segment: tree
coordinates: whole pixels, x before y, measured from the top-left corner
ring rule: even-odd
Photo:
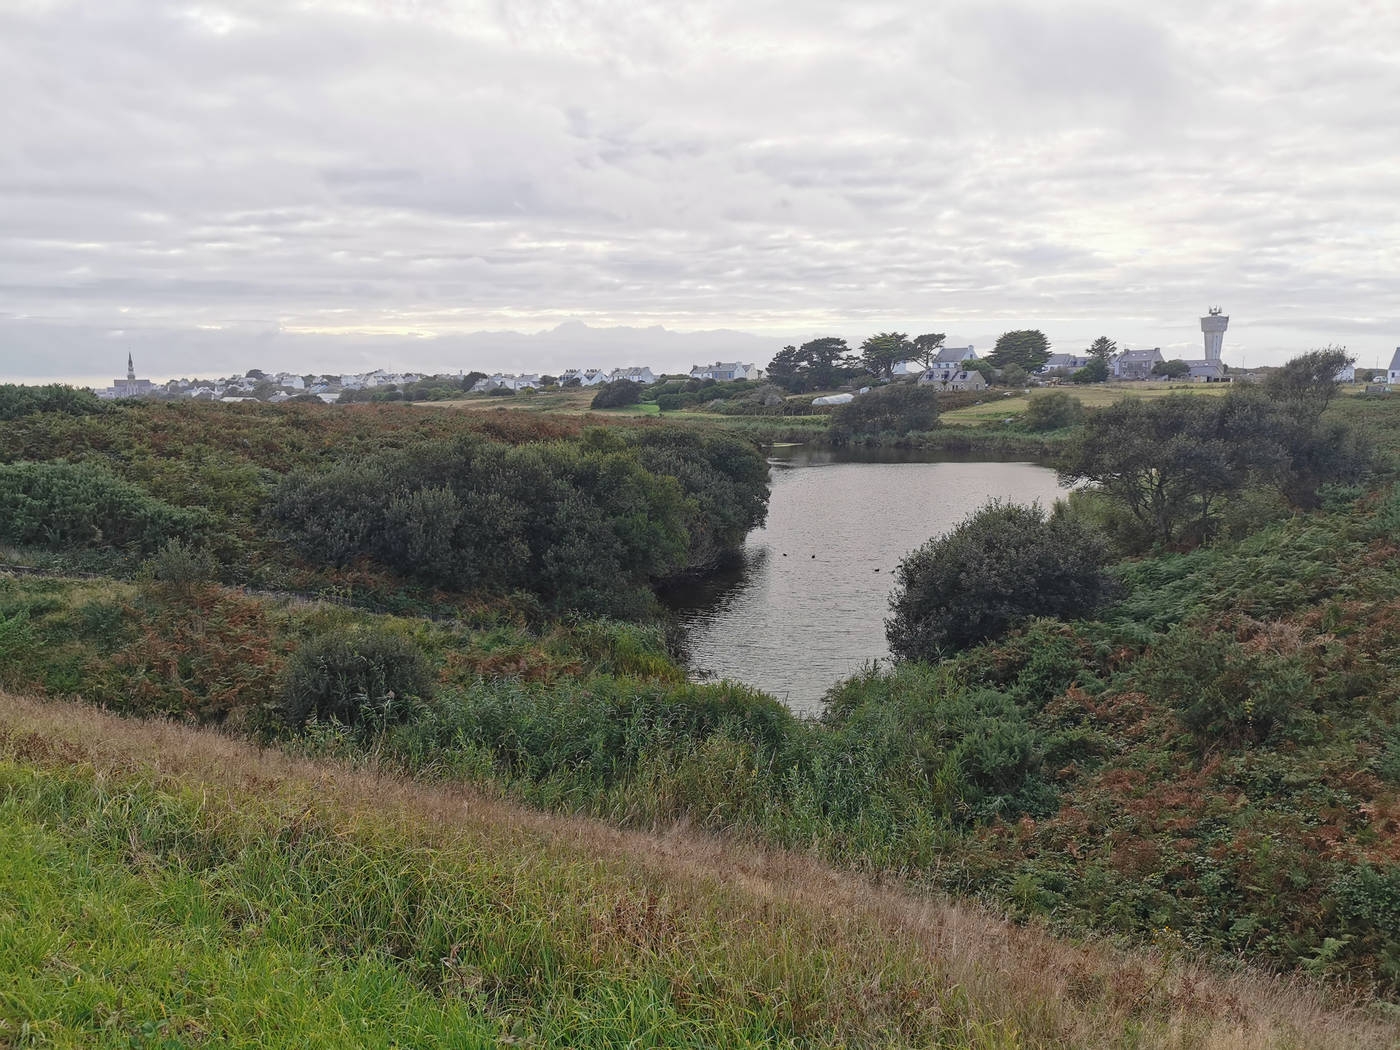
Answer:
[[[474,370],[469,372],[460,379],[459,384],[460,388],[464,391],[470,391],[478,381],[487,377],[486,373]]]
[[[1010,364],[1017,364],[1028,372],[1034,372],[1044,365],[1050,356],[1049,344],[1045,335],[1040,330],[1016,330],[1004,333],[999,337],[992,352],[988,358],[996,367],[1004,367]]]
[[[914,353],[914,358],[920,362],[925,369],[932,367],[943,347],[946,337],[944,333],[930,333],[917,336],[913,341]]]
[[[931,540],[900,562],[886,632],[891,650],[898,659],[927,660],[1001,635],[1036,615],[1070,618],[1090,615],[1110,594],[1110,583],[1104,572],[1108,549],[1102,536],[1082,523],[1065,517],[1048,517],[1040,507],[991,502],[942,537]]]
[[[1190,367],[1181,358],[1153,363],[1152,374],[1174,379],[1190,375]]]
[[[1239,493],[1253,476],[1265,476],[1276,471],[1284,459],[1282,447],[1274,434],[1266,405],[1253,398],[1210,398],[1181,394],[1153,400],[1125,399],[1089,415],[1061,459],[1060,472],[1065,481],[1092,481],[1131,514],[1149,540],[1167,544],[1180,540],[1202,542],[1210,536],[1221,499]]]
[[[802,355],[797,346],[788,345],[778,352],[767,366],[766,373],[769,379],[787,389],[805,389],[801,372],[803,365]]]
[[[1117,343],[1106,336],[1100,336],[1090,345],[1088,352],[1090,356],[1102,361],[1106,364],[1108,360],[1117,350]]]
[[[1109,372],[1109,367],[1105,359],[1095,356],[1088,364],[1074,372],[1070,377],[1072,382],[1080,384],[1103,382],[1107,380]]]
[[[1268,376],[1263,383],[1264,392],[1274,401],[1288,406],[1293,414],[1310,425],[1315,424],[1337,393],[1338,388],[1337,375],[1344,367],[1354,364],[1355,358],[1349,355],[1344,347],[1329,347],[1314,350],[1294,358]]]
[[[894,332],[882,332],[867,338],[861,346],[861,364],[875,377],[889,379],[892,375],[893,366],[899,362],[912,358],[916,350],[906,334]]]
[[[601,386],[591,403],[592,409],[603,409],[621,407],[636,404],[641,400],[642,385],[627,379],[619,379]]]
[[[815,389],[829,389],[850,376],[854,359],[845,340],[838,337],[823,337],[803,344],[799,347],[787,346],[777,354],[767,369],[769,380],[794,393]]]

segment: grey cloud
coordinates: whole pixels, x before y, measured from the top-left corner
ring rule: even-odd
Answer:
[[[548,329],[571,315],[599,326],[754,329],[779,342],[828,329],[859,339],[867,326],[952,330],[994,337],[999,326],[1039,325],[1067,346],[1111,328],[1121,342],[1189,344],[1196,311],[1219,299],[1235,317],[1226,345],[1279,355],[1328,341],[1332,331],[1381,348],[1400,342],[1400,307],[1389,293],[1400,265],[1400,209],[1392,189],[1400,145],[1389,110],[1400,93],[1400,17],[1393,12],[1188,3],[1173,11],[1049,3],[879,4],[737,2],[682,6],[626,0],[435,3],[89,0],[0,11],[0,96],[6,97],[9,143],[0,160],[0,316],[44,318],[55,376],[88,373],[61,360],[87,338],[106,356],[110,329],[137,332],[151,348],[188,346],[218,357],[243,344],[193,326],[252,321],[289,347],[288,330],[334,330],[314,343],[346,354],[419,352],[474,329]],[[33,343],[0,342],[0,375],[33,368]],[[345,332],[396,329],[441,337],[364,344]]]

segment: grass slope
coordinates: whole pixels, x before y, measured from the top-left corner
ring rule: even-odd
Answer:
[[[834,871],[810,859],[717,842],[676,829],[661,835],[620,832],[589,821],[549,816],[457,788],[433,787],[258,749],[212,732],[117,718],[83,706],[0,695],[0,1044],[71,1047],[298,1046],[524,1046],[1373,1047],[1394,1045],[1400,1029],[1299,982],[1209,974],[1167,954],[1069,945],[991,917]]]

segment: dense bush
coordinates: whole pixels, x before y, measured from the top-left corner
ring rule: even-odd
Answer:
[[[150,552],[169,539],[199,533],[206,521],[200,512],[174,507],[115,477],[97,465],[47,462],[0,465],[0,541],[55,550],[90,547],[118,547]]]
[[[627,379],[619,379],[600,386],[591,403],[591,408],[596,409],[618,408],[636,404],[641,400],[642,385]]]
[[[855,397],[850,403],[837,406],[833,411],[830,439],[837,444],[885,435],[902,437],[912,433],[930,430],[937,426],[940,398],[932,387],[898,381]]]
[[[663,429],[630,439],[598,429],[581,441],[507,446],[475,437],[415,445],[288,476],[274,493],[269,512],[307,558],[340,566],[365,557],[424,583],[457,590],[531,591],[556,610],[579,609],[634,616],[645,609],[652,581],[706,565],[763,518],[766,501],[766,464],[754,449],[726,436],[704,437]]]
[[[413,709],[412,701],[432,695],[433,678],[418,649],[409,639],[383,629],[333,630],[308,641],[297,650],[283,672],[280,713],[287,726],[300,727],[313,718],[322,721],[334,720],[351,727],[377,726],[404,719]]]
[[[1069,393],[1059,391],[1036,394],[1030,398],[1022,420],[1031,431],[1048,431],[1073,426],[1081,422],[1084,416],[1084,409],[1079,400]]]
[[[1285,657],[1256,649],[1247,649],[1226,632],[1203,633],[1194,627],[1184,625],[1174,629],[1155,650],[1142,675],[1149,695],[1177,710],[1182,726],[1194,734],[1202,750],[1246,742],[1259,743],[1312,707],[1314,688],[1298,657]]]
[[[1107,596],[1109,582],[1104,572],[1107,551],[1102,537],[1077,521],[1063,517],[1047,518],[1042,509],[994,502],[972,515],[943,537],[933,539],[904,559],[899,566],[886,632],[893,654],[904,659],[933,659],[948,651],[998,637],[1022,621],[1038,616],[1079,617],[1093,612]]]
[[[75,415],[97,414],[107,411],[108,407],[91,392],[59,384],[33,386],[2,384],[0,388],[0,421],[14,420],[31,414],[53,412]]]

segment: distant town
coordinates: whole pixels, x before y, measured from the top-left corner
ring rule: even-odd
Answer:
[[[1006,382],[1008,354],[1002,343],[1030,336],[1031,355],[1019,354],[1012,366],[1016,382],[1030,385],[1163,379],[1215,383],[1254,378],[1248,371],[1232,370],[1222,359],[1222,341],[1230,319],[1216,306],[1199,320],[1204,339],[1202,358],[1167,358],[1160,349],[1122,349],[1104,336],[1083,353],[1051,353],[1040,331],[1007,332],[987,359],[980,358],[974,346],[944,347],[942,335],[919,336],[912,340],[900,333],[882,333],[867,340],[856,354],[841,338],[820,339],[779,352],[766,370],[753,363],[728,362],[694,365],[686,373],[658,373],[648,366],[568,368],[557,374],[463,371],[433,374],[377,370],[352,374],[301,374],[250,369],[244,374],[215,379],[182,378],[161,382],[137,377],[133,354],[128,354],[126,376],[95,392],[101,398],[186,398],[203,401],[280,403],[297,399],[336,403],[379,400],[444,400],[471,394],[492,394],[606,386],[620,382],[648,385],[664,381],[712,383],[768,380],[800,393],[787,381],[818,346],[829,367],[839,360],[855,367],[827,386],[841,391],[814,398],[814,404],[840,404],[868,389],[861,381],[911,381],[945,390],[974,391],[986,388],[991,380]],[[1400,350],[1398,346],[1387,370],[1366,370],[1361,378],[1350,364],[1337,373],[1337,382],[1367,381],[1387,385],[1400,384]]]

